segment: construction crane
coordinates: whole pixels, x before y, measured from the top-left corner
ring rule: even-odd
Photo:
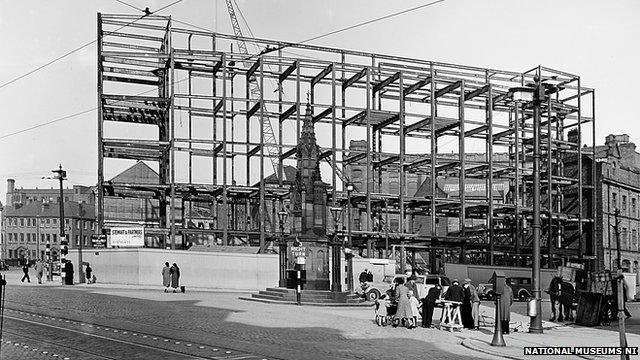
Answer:
[[[275,173],[279,177],[278,166],[278,152],[274,133],[270,118],[266,117],[263,122],[262,130],[264,138],[264,143],[272,165]],[[238,46],[241,54],[245,55],[243,63],[246,68],[250,68],[251,66],[246,59],[250,58],[246,43],[243,39],[243,35],[232,4],[232,0],[226,0],[226,3],[234,33],[237,40]],[[258,101],[262,95],[262,90],[254,76],[249,81],[249,86],[251,98]],[[268,113],[263,103],[262,108],[263,113]]]
[[[264,143],[274,170],[274,174],[279,176],[278,167],[278,162],[279,160],[275,137],[270,118],[268,116],[263,123]],[[235,37],[236,37],[240,53],[244,55],[244,59],[250,58],[246,43],[243,39],[243,35],[233,6],[233,0],[225,0],[230,17]],[[262,94],[262,90],[254,77],[249,80],[249,87],[252,98],[256,100],[260,99]],[[340,169],[336,167],[336,173],[341,180],[346,184],[351,182],[347,176]],[[242,62],[246,68],[250,68],[251,66],[246,60]],[[333,163],[327,158],[329,165],[333,167]],[[266,113],[266,109],[263,104],[263,112]]]

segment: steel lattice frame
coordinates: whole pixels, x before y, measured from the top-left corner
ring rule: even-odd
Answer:
[[[139,20],[137,16],[98,14],[98,48],[99,228],[113,226],[104,216],[104,196],[147,197],[159,199],[161,219],[155,231],[165,234],[174,248],[176,236],[194,234],[217,235],[230,244],[230,236],[254,239],[263,247],[278,234],[277,215],[288,194],[283,165],[294,160],[296,142],[307,97],[312,106],[323,158],[330,164],[330,199],[334,205],[345,205],[347,196],[345,186],[351,165],[360,164],[366,168],[366,185],[352,194],[357,211],[364,214],[362,229],[350,229],[356,245],[375,247],[398,245],[444,247],[489,254],[487,261],[493,264],[495,252],[530,254],[530,238],[524,231],[532,214],[531,164],[533,132],[531,106],[515,104],[509,97],[508,89],[532,83],[534,74],[559,87],[542,106],[542,216],[546,253],[561,256],[594,255],[595,167],[588,165],[593,151],[582,147],[586,133],[595,145],[595,90],[583,87],[579,76],[539,66],[523,73],[450,64],[378,54],[250,38],[244,39],[265,51],[250,57],[233,51],[234,36],[175,28],[169,17],[151,15]],[[110,157],[157,162],[160,176],[160,184],[108,184],[104,178],[104,167]],[[463,190],[457,196],[437,197],[437,179],[454,177],[462,190],[471,178],[485,182],[485,198],[468,198]],[[114,120],[124,127],[145,124],[158,128],[156,139],[106,137],[105,124]],[[204,203],[210,206],[215,225],[209,229],[193,229],[186,226],[185,208]],[[426,196],[409,196],[406,192],[406,174],[421,174],[430,180],[431,190]],[[397,231],[374,229],[370,215],[376,208],[400,218]],[[385,193],[381,181],[383,172],[399,172],[399,193]],[[459,232],[437,235],[437,218],[459,218]],[[277,153],[279,165],[275,185],[259,180],[269,175],[269,153]],[[484,142],[484,160],[471,159],[465,154],[470,143]],[[463,225],[467,219],[484,219],[487,231],[479,236]],[[265,121],[270,121],[277,134],[276,143],[267,144],[260,130]],[[208,159],[209,181],[194,181],[202,159]],[[491,191],[497,181],[508,183],[508,196],[498,200]],[[414,219],[426,218],[431,232],[425,235],[412,230]],[[348,139],[366,139],[367,152],[347,149]],[[439,151],[445,140],[457,142],[457,153],[449,154]],[[211,133],[195,131],[196,122],[208,122]],[[252,99],[251,82],[260,85],[259,99]],[[187,119],[188,134],[175,125]],[[509,155],[499,159],[491,155],[499,152]],[[276,92],[265,91],[271,83]]]

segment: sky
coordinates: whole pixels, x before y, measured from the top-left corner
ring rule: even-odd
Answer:
[[[640,142],[640,122],[636,121],[634,84],[640,83],[640,72],[634,70],[639,54],[637,43],[640,36],[640,2],[636,0],[605,1],[579,0],[447,0],[412,12],[313,41],[312,44],[452,63],[517,71],[525,71],[540,65],[581,75],[582,85],[596,89],[596,139],[601,144],[609,133],[628,133],[633,141]],[[58,185],[53,181],[40,179],[61,164],[68,170],[69,184],[94,185],[97,180],[97,115],[94,111],[16,134],[12,134],[65,116],[92,109],[96,106],[96,43],[0,89],[0,194],[6,194],[6,178],[14,178],[18,187],[49,187]],[[135,10],[114,0],[13,1],[0,0],[0,85],[96,39],[97,12],[139,14]],[[318,1],[296,0],[236,0],[256,37],[295,42],[423,4],[431,1],[333,0]],[[224,0],[184,0],[158,13],[223,33],[233,33]],[[159,9],[175,0],[122,0],[140,8]],[[121,170],[116,167],[105,174],[107,180]]]

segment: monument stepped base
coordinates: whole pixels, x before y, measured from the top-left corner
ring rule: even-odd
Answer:
[[[347,292],[342,292],[336,293],[326,290],[302,290],[301,295],[301,303],[307,305],[327,306],[364,304],[365,300],[361,296],[354,294],[352,295]],[[264,302],[285,303],[296,303],[296,293],[294,289],[275,287],[260,291],[256,294],[251,294],[251,300],[267,300]]]

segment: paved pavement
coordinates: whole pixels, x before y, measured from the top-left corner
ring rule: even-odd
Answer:
[[[331,308],[260,303],[238,300],[242,293],[189,291],[185,294],[164,294],[161,287],[140,289],[135,286],[101,284],[81,285],[62,287],[58,282],[46,285],[19,283],[20,274],[8,272],[7,308],[17,309],[120,329],[126,329],[130,332],[144,332],[185,344],[189,342],[211,347],[218,346],[261,356],[268,359],[430,359],[524,358],[522,347],[530,345],[595,346],[599,345],[616,346],[617,332],[595,328],[571,327],[545,322],[545,335],[527,334],[528,318],[516,313],[512,314],[512,325],[520,330],[504,337],[508,346],[504,348],[491,348],[493,309],[485,304],[481,307],[488,324],[482,331],[468,331],[451,333],[434,329],[413,329],[378,327],[373,323],[373,308]],[[44,350],[41,346],[25,344],[16,339],[21,345],[12,347],[11,351],[28,352],[33,350],[17,350],[25,345]],[[640,335],[629,334],[629,344],[633,346],[640,344]],[[15,331],[21,330],[7,323]],[[513,308],[519,312],[519,304]]]

